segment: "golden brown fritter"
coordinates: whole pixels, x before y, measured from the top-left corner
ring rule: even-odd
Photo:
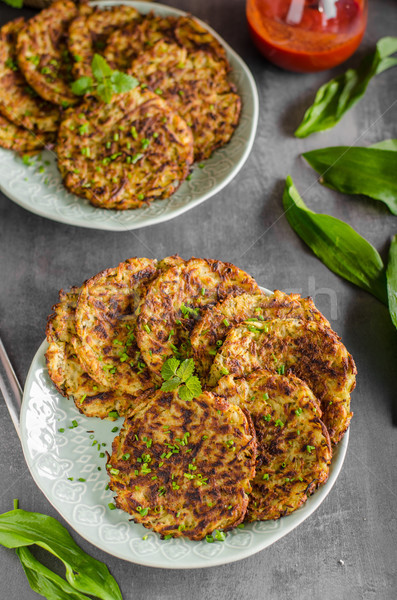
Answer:
[[[37,152],[43,149],[47,144],[51,144],[54,140],[54,136],[50,133],[40,134],[35,134],[22,127],[17,126],[4,117],[0,115],[0,146],[4,148],[13,150],[20,154],[28,154]]]
[[[329,436],[325,426],[321,419],[321,410],[315,397],[307,385],[292,375],[285,376],[263,371],[256,371],[242,379],[236,379],[230,375],[222,378],[213,392],[218,394],[249,412],[253,421],[257,438],[256,473],[252,485],[246,520],[250,521],[277,519],[290,513],[299,508],[316,489],[327,480],[332,454]]]
[[[232,374],[238,377],[246,375],[259,368],[263,368],[283,374],[293,374],[306,382],[319,401],[323,412],[323,420],[328,429],[331,441],[335,444],[342,438],[350,423],[352,415],[350,411],[350,394],[355,386],[356,367],[352,358],[336,334],[330,329],[315,321],[308,321],[290,318],[265,321],[247,321],[231,329],[215,358],[210,372],[209,385],[214,387],[222,375]]]
[[[80,292],[75,315],[75,324],[77,336],[72,341],[78,357],[90,376],[106,388],[137,396],[145,390],[153,386],[146,365],[142,360],[136,341],[136,327],[137,313],[148,285],[157,275],[156,261],[143,258],[131,258],[117,266],[99,273],[84,283]]]
[[[141,22],[136,24],[134,23],[123,29],[116,30],[108,39],[107,45],[104,54],[107,61],[114,69],[118,69],[122,71],[128,71],[131,67],[133,60],[142,52],[150,48],[157,42],[161,40],[170,42],[175,41],[175,27],[178,20],[174,17],[161,17],[150,14],[145,16]]]
[[[26,26],[19,32],[17,39],[17,54],[19,66],[29,84],[45,100],[64,107],[78,103],[80,99],[71,92],[70,85],[73,79],[72,74],[72,61],[67,48],[66,39],[70,22],[78,13],[77,5],[70,0],[58,0],[43,10],[27,22]]]
[[[243,294],[239,296],[228,298],[204,313],[201,318],[196,324],[191,336],[191,342],[197,370],[199,374],[203,379],[207,378],[215,355],[221,346],[229,330],[240,323],[250,319],[268,320],[276,318],[296,318],[316,321],[327,327],[331,326],[326,319],[316,308],[311,298],[303,298],[298,294],[292,294],[288,295],[276,289],[272,295],[258,294]]]
[[[142,355],[154,378],[160,380],[161,367],[166,360],[175,354],[185,356],[190,355],[189,334],[204,308],[226,298],[230,295],[237,295],[247,292],[260,292],[254,279],[245,272],[229,263],[207,259],[192,258],[184,264],[170,269],[160,276],[150,285],[138,320],[137,339]]]
[[[153,91],[159,94],[180,116],[184,118],[193,131],[195,161],[209,158],[215,149],[224,145],[229,141],[238,123],[241,109],[241,100],[228,80],[225,60],[218,60],[212,52],[201,50],[189,50],[175,43],[159,41],[151,48],[141,53],[133,62],[130,72]]]
[[[46,334],[49,346],[46,352],[46,360],[49,375],[59,392],[66,397],[72,397],[79,411],[87,416],[93,416],[106,419],[114,411],[121,415],[126,414],[134,404],[135,398],[128,394],[112,391],[91,378],[83,367],[76,354],[71,341],[75,333],[75,311],[78,298],[81,288],[74,287],[68,292],[60,291],[58,304],[53,307],[54,313],[48,319]]]
[[[222,45],[215,36],[200,24],[194,17],[188,15],[183,17],[178,18],[175,27],[175,38],[181,46],[183,46],[191,51],[201,50],[213,54],[218,60],[222,60],[224,63],[226,68],[229,68],[224,47]]]
[[[59,117],[59,111],[57,107],[40,98],[34,90],[30,87],[20,71],[16,59],[16,39],[18,32],[24,27],[24,18],[19,18],[3,26],[0,30],[0,113],[17,126],[26,128],[34,132],[54,132],[58,129]]]
[[[85,76],[92,76],[91,63],[95,53],[102,54],[106,45],[107,39],[112,33],[120,28],[124,28],[129,24],[137,21],[140,17],[138,11],[134,8],[130,6],[121,5],[108,8],[97,7],[92,9],[90,13],[81,15],[72,21],[69,27],[69,33],[67,41],[69,50],[74,61],[73,70],[73,74],[75,79]]]
[[[173,112],[159,96],[146,89],[136,88],[131,91],[114,96],[111,105],[90,98],[77,108],[67,110],[60,126],[57,145],[58,163],[65,185],[71,192],[88,199],[92,204],[103,208],[123,210],[147,205],[150,201],[169,197],[186,177],[193,160],[193,141],[191,131],[183,119]]]
[[[165,536],[179,537],[184,536],[192,540],[201,540],[216,529],[227,530],[238,525],[244,518],[251,488],[250,481],[254,476],[255,451],[256,447],[255,436],[250,418],[238,407],[206,391],[192,402],[181,401],[176,391],[168,393],[159,390],[150,397],[127,418],[120,433],[113,442],[113,452],[107,464],[111,490],[117,493],[116,505],[133,516],[135,521]]]

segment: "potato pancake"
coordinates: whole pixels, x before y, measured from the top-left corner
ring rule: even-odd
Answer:
[[[3,26],[0,30],[0,113],[17,126],[26,128],[35,132],[53,132],[57,131],[59,120],[59,110],[53,105],[40,98],[37,94],[27,83],[19,69],[16,60],[16,39],[18,32],[24,27],[24,18],[19,18]]]
[[[122,71],[128,71],[131,67],[133,61],[142,52],[151,47],[160,40],[167,41],[175,41],[175,28],[177,20],[175,17],[159,17],[149,14],[143,18],[143,22],[136,24],[134,23],[123,29],[119,29],[109,36],[107,45],[104,54],[107,61],[114,69],[118,69]]]
[[[17,126],[4,117],[0,115],[0,147],[12,150],[20,154],[27,154],[37,152],[44,148],[47,144],[51,144],[54,140],[54,136],[50,133],[42,134],[35,134],[22,127]]]
[[[212,305],[231,295],[237,295],[247,292],[260,292],[254,279],[245,272],[229,263],[207,259],[192,258],[185,263],[170,269],[160,276],[150,285],[138,319],[137,339],[142,355],[154,378],[161,380],[160,374],[163,363],[174,354],[184,357],[190,355],[189,335],[195,323],[205,307]]]
[[[224,145],[229,141],[238,123],[241,109],[241,100],[228,80],[225,60],[217,60],[213,53],[201,50],[189,51],[175,43],[159,41],[152,48],[141,53],[132,64],[130,72],[153,91],[159,94],[180,116],[184,118],[193,131],[195,161],[209,158],[215,149]]]
[[[97,7],[89,13],[81,15],[72,21],[69,27],[69,33],[67,41],[69,50],[74,60],[73,73],[75,79],[85,76],[92,76],[91,63],[95,53],[102,54],[108,38],[114,31],[140,19],[140,15],[136,9],[130,6],[121,5],[108,8],[103,8]]]
[[[94,205],[102,208],[123,210],[147,205],[150,201],[169,197],[187,176],[193,160],[193,140],[191,131],[184,120],[171,110],[161,98],[148,90],[137,87],[131,91],[114,96],[111,104],[106,104],[90,98],[77,108],[66,111],[59,130],[57,147],[58,163],[66,187],[72,192],[87,199]]]
[[[323,419],[330,435],[331,440],[335,445],[343,436],[350,423],[352,415],[350,411],[350,393],[355,387],[356,368],[353,359],[335,333],[327,327],[315,321],[308,321],[289,318],[266,321],[253,321],[245,322],[230,330],[223,344],[215,357],[210,374],[209,385],[214,387],[222,375],[232,374],[238,377],[246,375],[259,368],[263,368],[283,374],[293,374],[306,382],[319,401],[323,412]]]
[[[133,516],[134,521],[167,537],[177,537],[184,536],[192,540],[200,540],[215,530],[228,530],[238,525],[244,518],[251,488],[250,481],[255,475],[255,464],[256,442],[251,420],[242,409],[206,391],[191,402],[182,401],[176,391],[168,393],[158,390],[130,415],[126,419],[120,434],[113,442],[113,451],[107,465],[111,489],[117,493],[116,505]]]
[[[68,292],[60,291],[58,304],[53,307],[54,313],[48,319],[46,335],[49,346],[45,356],[49,375],[58,391],[65,397],[72,397],[79,411],[89,417],[93,416],[103,418],[115,416],[114,411],[121,415],[126,414],[134,404],[135,399],[128,394],[111,391],[106,387],[93,380],[84,369],[75,352],[71,340],[75,333],[75,311],[78,298],[81,288],[74,287]]]
[[[249,521],[277,519],[290,513],[299,508],[316,489],[327,480],[332,454],[329,436],[325,426],[321,419],[321,410],[314,395],[305,383],[292,375],[285,376],[263,371],[257,371],[242,379],[235,379],[230,375],[222,378],[213,392],[225,397],[229,401],[248,411],[253,421],[257,438],[256,474],[252,484],[246,519]]]
[[[296,318],[315,321],[321,323],[325,326],[330,327],[329,323],[326,319],[316,308],[311,298],[303,298],[298,294],[288,295],[276,289],[272,295],[258,294],[245,294],[235,297],[230,297],[204,313],[193,329],[191,340],[196,367],[199,374],[203,379],[207,378],[214,358],[229,330],[243,321],[253,318],[257,320],[268,320],[276,318]]]
[[[149,373],[136,343],[136,328],[137,312],[148,285],[157,275],[156,261],[142,258],[131,258],[114,268],[103,271],[85,282],[80,293],[75,314],[75,324],[77,336],[71,339],[77,355],[90,376],[106,388],[137,396],[145,390],[153,386]]]
[[[226,68],[229,68],[224,47],[222,45],[214,35],[205,28],[194,18],[190,16],[185,16],[177,19],[175,30],[175,38],[179,44],[192,51],[201,50],[213,54],[219,61],[222,60]]]
[[[70,22],[78,15],[78,7],[70,0],[57,0],[47,8],[43,10],[27,22],[26,26],[20,31],[17,37],[17,56],[19,66],[29,84],[43,99],[63,107],[75,104],[81,100],[71,92],[70,85],[73,79],[72,74],[72,61],[67,48],[66,39]]]

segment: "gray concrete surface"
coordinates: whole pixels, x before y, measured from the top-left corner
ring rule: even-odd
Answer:
[[[332,131],[300,141],[291,136],[318,86],[345,67],[314,75],[298,75],[280,71],[265,62],[252,46],[245,26],[244,0],[177,0],[172,5],[188,10],[210,23],[248,63],[256,79],[260,96],[260,121],[253,152],[237,177],[217,196],[173,221],[132,232],[114,233],[70,227],[33,216],[0,194],[1,228],[1,284],[0,333],[22,384],[35,352],[44,336],[46,318],[60,288],[79,283],[89,276],[128,257],[140,254],[158,258],[177,252],[186,258],[192,255],[228,260],[249,271],[263,286],[314,295],[318,307],[325,313],[355,358],[359,374],[352,402],[354,412],[347,458],[336,485],[319,509],[301,526],[269,548],[245,560],[225,566],[195,571],[155,570],[124,562],[94,548],[74,533],[75,539],[84,549],[107,563],[121,587],[125,600],[177,600],[182,599],[241,600],[340,600],[391,600],[396,598],[396,504],[396,376],[397,336],[384,306],[371,296],[335,276],[315,258],[289,227],[282,210],[281,197],[286,175],[290,173],[308,205],[316,211],[329,213],[350,223],[386,256],[390,238],[396,231],[396,220],[381,204],[365,198],[343,196],[314,183],[315,175],[299,156],[302,151],[328,145],[359,143],[365,145],[397,135],[397,69],[384,73],[371,83],[364,99]],[[30,476],[4,403],[0,400],[0,513],[12,508],[12,498],[19,497],[24,508],[57,516]],[[381,36],[397,34],[397,5],[395,0],[371,0],[368,29],[362,46],[347,65],[353,65]],[[30,590],[14,552],[0,548],[0,600],[32,600],[38,596]],[[20,12],[0,4],[0,23],[16,17]]]

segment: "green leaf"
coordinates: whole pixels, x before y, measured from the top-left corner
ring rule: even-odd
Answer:
[[[349,194],[362,194],[385,203],[393,214],[397,215],[397,154],[396,150],[376,148],[352,147],[340,146],[320,149],[304,153],[303,156],[312,167],[321,175],[320,182],[335,190]],[[387,144],[397,140],[385,140]]]
[[[106,565],[85,553],[74,541],[67,530],[55,518],[38,513],[28,512],[18,508],[0,515],[0,544],[9,548],[16,548],[29,545],[36,544],[50,552],[64,563],[66,570],[66,579],[71,586],[80,592],[96,596],[102,600],[122,600],[121,592],[115,580],[110,574]]]
[[[179,377],[171,377],[173,378],[166,380],[168,381],[164,381],[161,387],[161,390],[166,392],[175,390],[181,383],[181,381]]]
[[[193,394],[193,398],[199,396],[202,392],[202,387],[199,378],[196,376],[192,376],[187,380],[185,386],[186,384],[187,389]]]
[[[386,150],[397,151],[397,139],[388,139],[379,142],[370,146],[372,148]]]
[[[49,600],[90,600],[87,596],[79,593],[66,581],[39,562],[26,547],[21,547],[16,549],[16,553],[20,560],[30,586],[32,590],[43,596]]]
[[[180,387],[178,391],[179,398],[185,401],[191,401],[194,397],[194,395],[189,389],[186,385],[184,385]]]
[[[135,88],[139,83],[137,79],[125,73],[118,71],[113,71],[110,79],[113,86],[113,90],[116,94],[120,93],[124,93],[129,91]]]
[[[112,70],[104,58],[98,54],[94,54],[91,66],[93,75],[98,82],[102,82],[106,78],[110,78],[112,74]]]
[[[194,359],[190,358],[183,361],[178,369],[177,374],[177,376],[181,378],[182,382],[186,382],[186,381],[193,373],[195,369]]]
[[[391,243],[389,251],[389,257],[386,274],[387,278],[387,284],[388,300],[389,310],[393,324],[397,329],[397,235],[395,235]]]
[[[18,8],[22,8],[23,4],[23,0],[4,0],[4,2],[13,7]]]
[[[71,89],[74,94],[79,95],[83,95],[93,90],[93,79],[90,77],[84,76],[75,81],[71,84]]]
[[[113,90],[111,84],[107,81],[102,82],[104,83],[99,83],[97,86],[96,90],[98,97],[106,103],[110,103],[112,99],[113,95]]]
[[[374,53],[364,58],[357,69],[349,69],[343,74],[333,79],[318,89],[313,105],[308,108],[301,123],[295,133],[296,137],[305,137],[315,132],[331,128],[338,123],[345,113],[357,103],[364,94],[372,77],[392,67],[397,65],[397,59],[388,57],[397,51],[397,37],[386,37],[379,40]]]
[[[180,361],[174,357],[171,357],[164,363],[161,370],[161,374],[164,380],[167,380],[176,375],[178,368],[180,364]]]
[[[292,179],[288,175],[283,196],[283,203],[286,217],[291,226],[314,253],[328,268],[337,274],[374,295],[382,302],[387,305],[385,270],[382,259],[375,248],[346,223],[329,215],[315,213],[307,208],[294,185]]]

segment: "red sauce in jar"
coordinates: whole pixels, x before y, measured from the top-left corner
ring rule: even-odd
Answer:
[[[256,46],[265,57],[278,66],[288,70],[300,72],[312,72],[328,69],[341,63],[351,56],[361,42],[367,24],[367,0],[247,0],[246,13],[251,36]]]

